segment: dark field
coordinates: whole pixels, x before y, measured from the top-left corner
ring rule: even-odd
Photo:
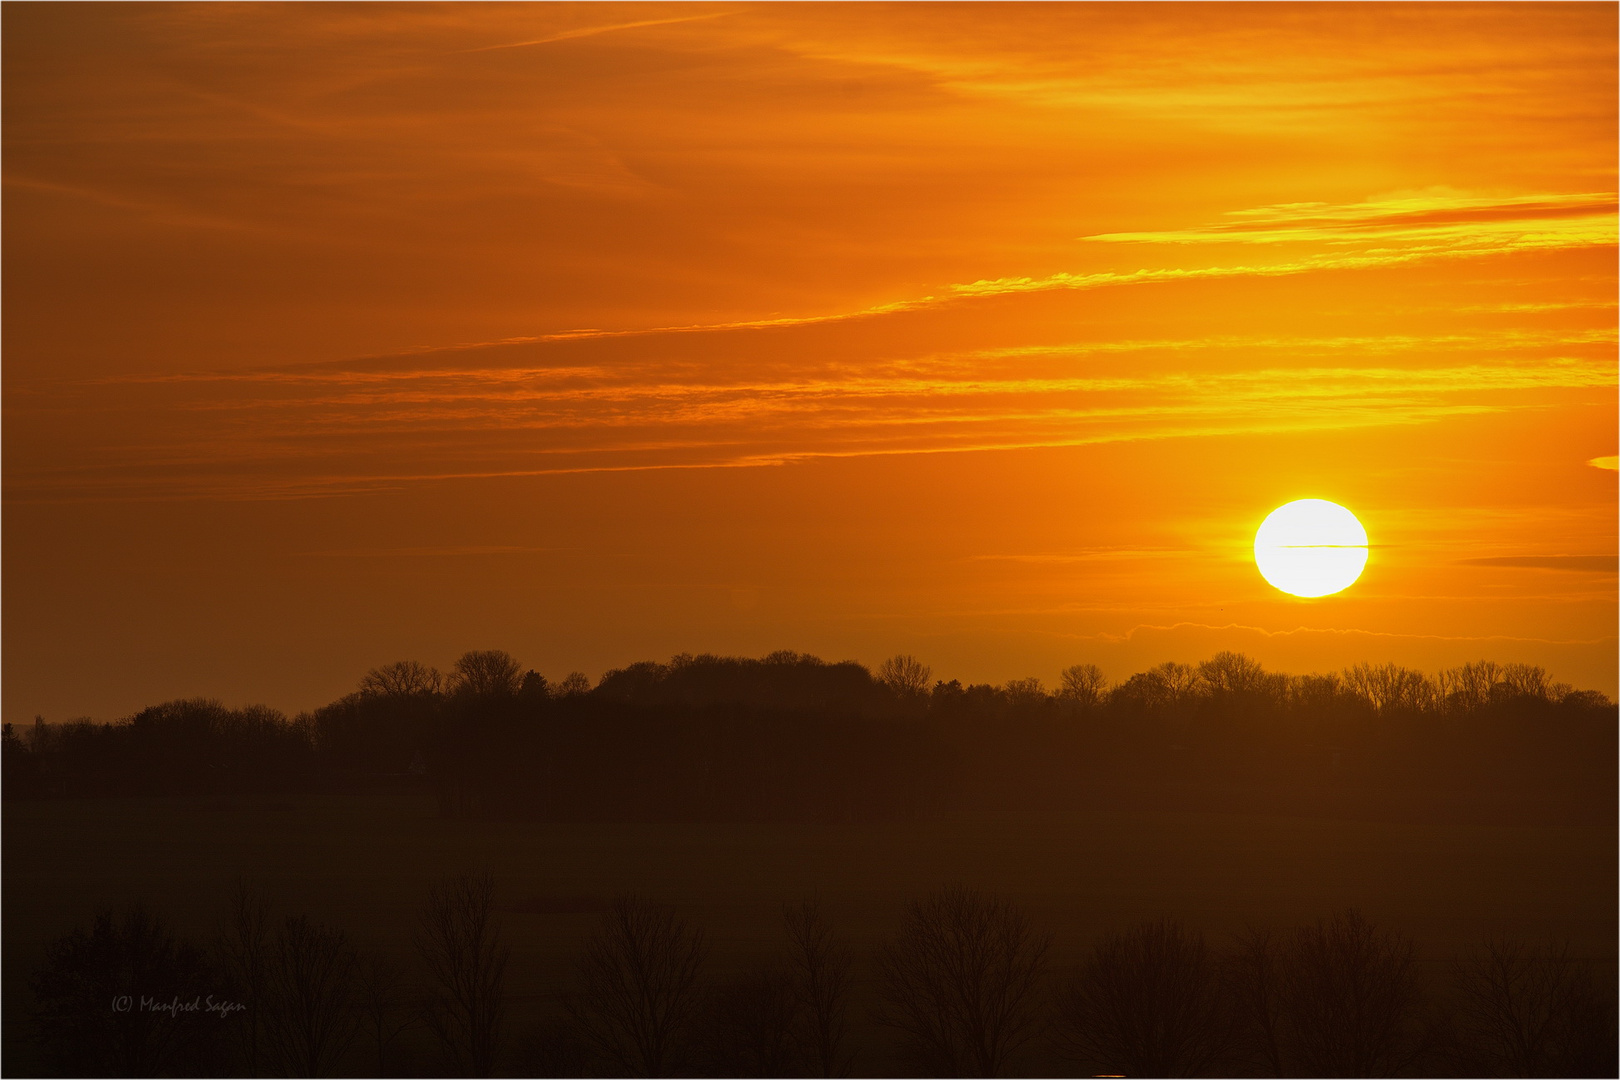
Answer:
[[[223,914],[228,891],[239,876],[264,883],[276,908],[338,924],[367,949],[390,953],[412,972],[411,931],[430,879],[450,871],[491,869],[507,933],[516,950],[509,978],[513,1034],[548,1015],[603,901],[631,891],[669,902],[708,931],[714,974],[741,968],[778,950],[782,902],[816,895],[855,951],[859,977],[870,949],[892,932],[905,901],[942,884],[959,883],[1008,896],[1055,935],[1055,967],[1067,968],[1104,930],[1167,914],[1202,929],[1219,945],[1246,925],[1290,926],[1348,906],[1416,939],[1436,984],[1452,956],[1495,934],[1570,940],[1577,954],[1612,959],[1616,952],[1616,830],[1613,826],[1436,824],[1223,814],[1119,812],[948,815],[926,820],[846,825],[495,823],[441,818],[427,795],[276,796],[228,806],[181,799],[51,800],[8,804],[5,816],[5,985],[8,1073],[25,1069],[26,980],[47,940],[87,921],[97,906],[143,899],[193,938],[210,936]],[[886,1037],[867,1028],[868,994],[862,989],[852,1009],[859,1072],[889,1061]]]

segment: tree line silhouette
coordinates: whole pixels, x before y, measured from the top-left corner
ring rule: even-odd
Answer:
[[[774,951],[755,967],[717,972],[702,929],[670,907],[633,895],[609,903],[542,1019],[513,1020],[506,981],[511,965],[524,959],[507,943],[490,875],[465,873],[433,883],[420,909],[409,970],[360,951],[345,931],[296,914],[274,915],[261,890],[239,883],[208,942],[181,940],[162,917],[139,905],[108,911],[51,943],[31,981],[33,1034],[41,1068],[51,1075],[370,1075],[839,1076],[909,1067],[922,1076],[1001,1076],[1046,1067],[1061,1075],[1208,1076],[1613,1076],[1617,1066],[1613,971],[1573,956],[1567,947],[1494,939],[1422,976],[1415,942],[1348,909],[1286,930],[1250,930],[1222,947],[1173,919],[1150,921],[1103,934],[1073,965],[1052,962],[1052,937],[1008,899],[951,886],[907,903],[897,926],[871,955],[857,956],[818,902],[787,904]]]
[[[1615,799],[1616,711],[1606,696],[1550,682],[1542,668],[1520,664],[1471,663],[1430,676],[1395,665],[1358,664],[1341,673],[1293,676],[1270,672],[1242,653],[1223,652],[1197,665],[1163,663],[1112,686],[1095,665],[1070,666],[1053,692],[1031,677],[998,686],[939,680],[915,657],[895,656],[874,670],[785,651],[759,659],[684,655],[610,671],[594,686],[578,672],[554,683],[497,649],[462,655],[448,676],[410,660],[368,671],[354,693],[293,719],[261,706],[233,710],[207,700],[168,701],[111,724],[83,721],[4,728],[5,797],[165,794],[226,796],[382,784],[420,784],[434,791],[446,815],[564,820],[866,820],[947,810],[1072,808],[1097,805],[1325,811],[1377,805],[1388,812],[1497,814],[1504,820],[1610,820]]]

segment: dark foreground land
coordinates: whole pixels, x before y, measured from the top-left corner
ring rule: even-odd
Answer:
[[[362,952],[391,958],[408,985],[426,980],[412,940],[429,886],[447,873],[489,871],[499,920],[513,953],[506,982],[506,1035],[497,1070],[516,1074],[547,1069],[545,1034],[564,1019],[558,995],[569,989],[583,947],[613,897],[634,893],[665,903],[707,935],[705,978],[721,982],[781,952],[783,903],[814,897],[853,958],[848,1041],[857,1074],[915,1071],[896,1032],[870,1022],[879,1000],[872,956],[897,931],[907,902],[952,883],[1005,898],[1054,937],[1049,966],[1055,982],[1078,966],[1103,933],[1162,917],[1178,919],[1222,949],[1245,927],[1290,928],[1354,906],[1376,925],[1410,936],[1418,944],[1418,978],[1433,1002],[1447,999],[1452,960],[1493,937],[1569,941],[1572,955],[1602,961],[1611,980],[1616,952],[1616,829],[1611,825],[1531,825],[1130,810],[951,814],[865,823],[568,824],[445,818],[437,799],[426,790],[319,795],[47,800],[10,803],[5,811],[5,1072],[25,1076],[47,1067],[32,1032],[29,974],[43,962],[47,942],[91,921],[96,909],[142,901],[184,937],[206,944],[224,925],[232,889],[239,880],[261,884],[276,914],[302,914],[345,931]],[[389,1069],[428,1075],[446,1067],[429,1032],[414,1028],[392,1043]],[[1012,1071],[1057,1074],[1071,1068],[1048,1040],[1036,1039],[1017,1057]],[[375,1053],[360,1036],[337,1068],[345,1073],[377,1071]]]
[[[1539,668],[1481,661],[1429,677],[1391,665],[1357,665],[1340,675],[1282,676],[1229,652],[1194,666],[1166,663],[1110,688],[1094,666],[1068,668],[1056,694],[1027,679],[1000,687],[942,682],[909,656],[868,669],[782,651],[759,660],[689,655],[552,685],[502,652],[467,653],[450,678],[409,660],[367,673],[357,692],[300,717],[206,701],[165,702],[113,723],[38,724],[4,733],[4,1068],[9,1075],[491,1075],[1615,1075],[1616,711],[1603,695],[1550,683]],[[210,995],[244,1006],[227,1016],[180,1015],[178,1005]]]

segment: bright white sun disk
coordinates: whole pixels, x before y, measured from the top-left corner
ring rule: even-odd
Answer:
[[[1292,595],[1310,598],[1325,596],[1341,591],[1357,581],[1368,560],[1368,538],[1363,526],[1347,508],[1320,498],[1293,501],[1273,511],[1261,525],[1254,539],[1254,556],[1259,571],[1270,584]]]

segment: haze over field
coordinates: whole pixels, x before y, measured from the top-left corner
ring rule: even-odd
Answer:
[[[308,709],[351,690],[355,672],[408,656],[443,667],[467,649],[502,646],[553,677],[692,651],[758,656],[783,647],[866,662],[913,652],[948,678],[997,683],[1094,661],[1112,678],[1233,648],[1293,673],[1391,661],[1432,672],[1481,657],[1543,665],[1554,679],[1616,695],[1616,14],[1614,6],[692,6],[12,6],[5,9],[5,716],[116,716],[180,695]],[[1372,557],[1355,586],[1319,601],[1287,597],[1257,574],[1248,547],[1267,512],[1299,497],[1341,502],[1367,527]]]

